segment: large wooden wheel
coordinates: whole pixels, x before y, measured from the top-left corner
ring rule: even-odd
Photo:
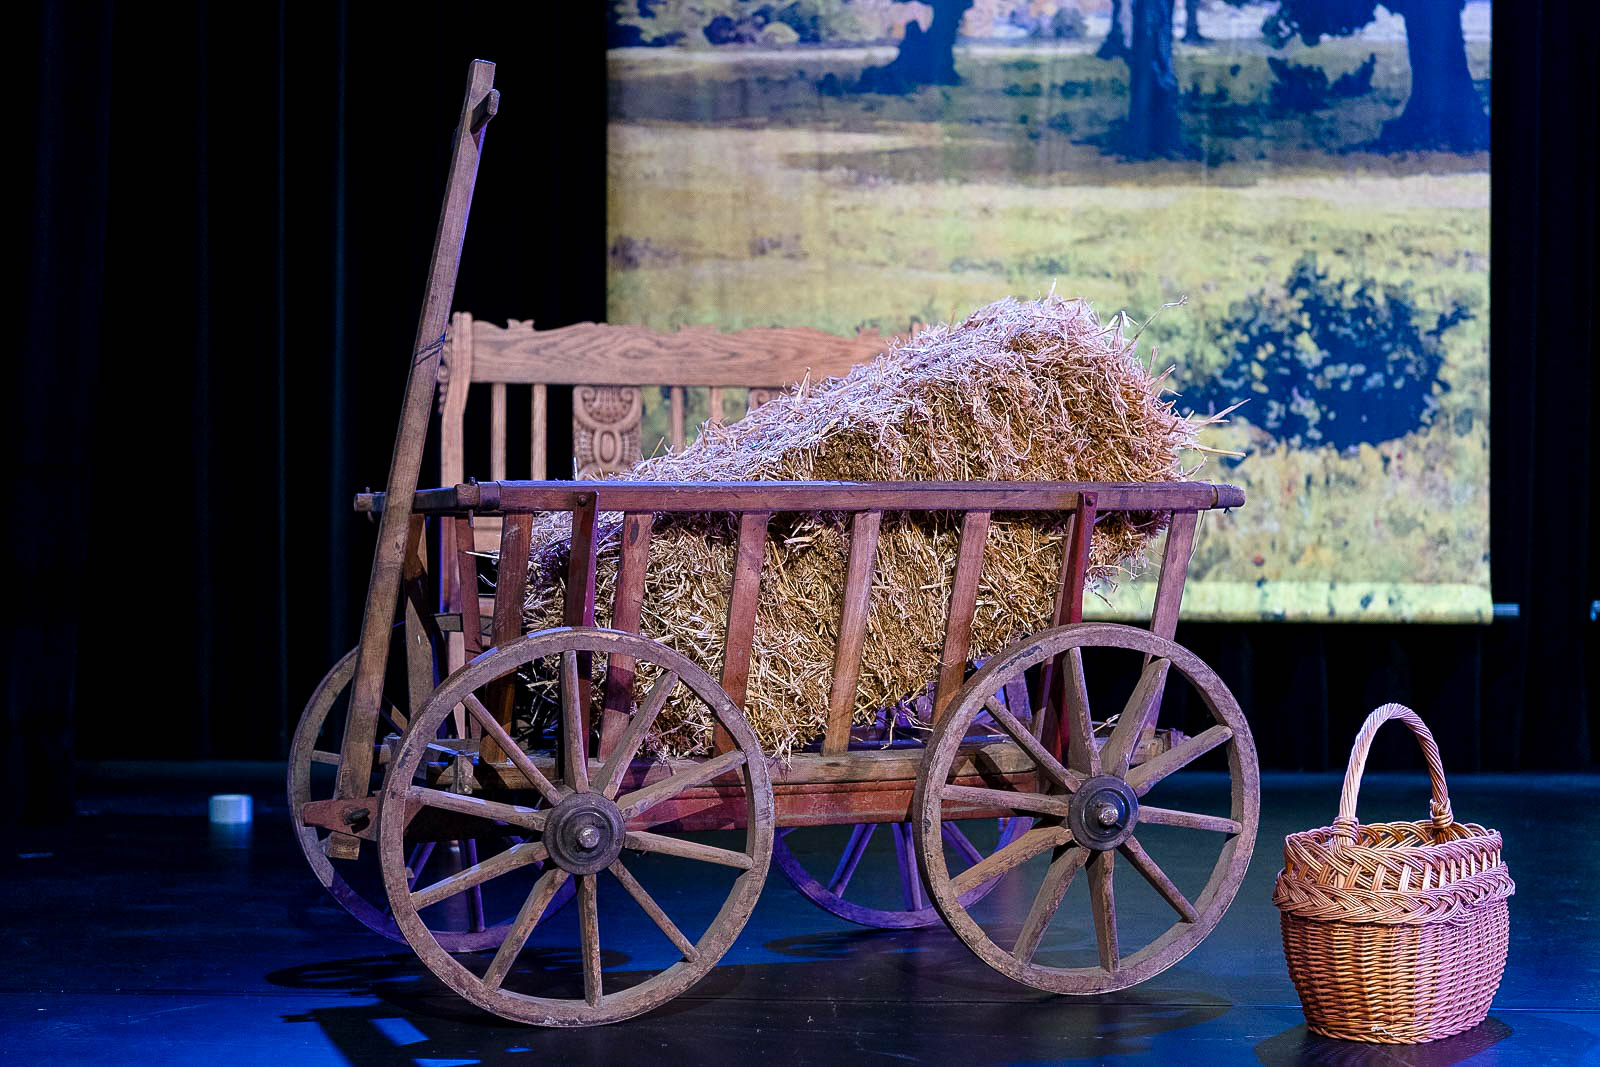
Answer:
[[[1114,624],[1075,624],[1044,631],[985,664],[962,688],[933,737],[917,785],[913,808],[918,847],[935,906],[955,933],[983,960],[1019,982],[1056,993],[1089,994],[1121,989],[1149,979],[1184,957],[1213,929],[1239,889],[1252,851],[1258,820],[1259,780],[1253,742],[1238,704],[1214,672],[1187,650],[1144,629]],[[984,708],[1032,759],[1038,775],[1032,792],[1000,779],[991,788],[951,784],[951,768],[970,722]],[[981,805],[1036,818],[1035,828],[976,865],[952,877],[943,845],[943,812],[946,802]],[[1067,759],[1063,765],[1032,731],[992,699],[995,692],[1027,670],[1053,661],[1059,666]],[[1204,754],[1220,747],[1227,755],[1227,816],[1152,806],[1145,795]],[[1122,650],[1139,674],[1131,696],[1120,708],[1108,737],[1097,737],[1082,654],[1089,649]],[[1164,694],[1180,679],[1192,689],[1213,720],[1209,728],[1135,764],[1141,740],[1156,722]],[[1196,842],[1207,856],[1214,840],[1218,856],[1191,900],[1158,863],[1135,832],[1146,827],[1178,828],[1156,832],[1200,835]],[[1050,945],[1053,961],[1041,960],[1040,949],[1078,871],[1086,869],[1092,945],[1085,941],[1086,961],[1067,946]],[[1118,856],[1154,890],[1155,918],[1143,926],[1136,949],[1119,937],[1118,895],[1137,888],[1114,876]],[[1037,887],[1017,897],[1009,914],[980,916],[962,897],[972,886],[1013,870]],[[1013,922],[1024,901],[1030,901],[1020,927]]]
[[[370,930],[398,942],[405,940],[388,908],[374,848],[366,847],[356,860],[331,860],[323,846],[327,831],[300,823],[298,815],[306,802],[332,798],[339,763],[350,684],[355,672],[358,649],[352,649],[333,666],[311,694],[293,736],[287,768],[287,794],[296,840],[312,872],[337,903]],[[519,843],[519,836],[502,831],[482,838],[409,841],[407,863],[414,881],[450,873]],[[439,939],[449,952],[464,952],[496,947],[505,931],[505,925],[486,923],[481,894],[473,894],[458,903],[449,925],[438,928]],[[403,683],[385,687],[385,700],[379,714],[379,736],[401,737],[408,724],[409,697]],[[398,666],[404,663],[403,627],[396,627],[391,660]],[[372,789],[380,788],[382,768],[376,760]],[[564,905],[572,896],[570,889],[552,903],[552,908]]]
[[[881,929],[919,929],[942,922],[927,893],[918,858],[911,821],[896,823],[864,823],[851,825],[839,843],[840,827],[781,827],[774,845],[773,863],[800,893],[823,910],[858,925]],[[944,821],[941,832],[963,868],[981,862],[987,853],[1003,848],[1032,826],[1029,817],[997,820]],[[994,695],[1020,718],[1031,719],[1031,712],[1026,706],[1025,687],[1017,686]],[[972,733],[991,738],[996,731],[985,710],[976,719]],[[999,879],[993,879],[967,892],[969,904],[993,890]]]
[[[452,989],[483,1009],[514,1021],[551,1026],[595,1025],[629,1018],[672,999],[702,977],[730,947],[755,905],[771,856],[774,827],[773,795],[767,768],[752,731],[719,684],[686,657],[654,641],[616,631],[566,628],[535,633],[479,656],[442,683],[413,722],[386,779],[379,837],[383,875],[397,924],[426,966]],[[429,786],[420,781],[438,725],[461,704],[544,802],[542,807]],[[494,858],[427,885],[413,884],[406,866],[405,828],[415,815],[430,808],[491,827],[517,826],[529,839]],[[640,788],[622,792],[627,771],[657,716],[679,686],[704,705],[732,739],[734,748]],[[499,682],[544,672],[556,677],[561,774],[546,774],[497,721],[484,702]],[[746,792],[745,827],[736,848],[647,829],[658,806],[691,788],[727,775],[738,775]],[[583,723],[587,661],[596,655],[627,657],[635,667],[636,711],[615,752],[596,769],[587,758]],[[478,887],[507,889],[517,905],[509,930],[492,956],[453,958],[421,911]],[[635,871],[654,861],[674,862],[696,882],[696,899],[709,900],[720,881],[723,903],[697,936],[684,930],[652,896]],[[602,957],[602,929],[637,929],[640,911],[671,947],[662,967],[614,975],[608,992]],[[558,892],[576,883],[576,929],[564,930],[541,920]],[[608,876],[608,922],[601,923],[601,874]],[[618,904],[618,889],[633,900],[625,916]],[[562,973],[571,960],[579,975]]]

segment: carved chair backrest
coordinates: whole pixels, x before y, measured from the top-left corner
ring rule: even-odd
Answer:
[[[666,334],[642,326],[584,323],[537,332],[531,322],[510,321],[504,328],[460,312],[453,315],[443,354],[439,400],[442,417],[440,485],[463,483],[469,473],[498,480],[507,477],[507,426],[508,386],[531,386],[528,452],[532,479],[548,477],[547,436],[549,388],[572,388],[573,468],[579,478],[596,478],[629,468],[641,458],[642,432],[644,387],[664,387],[669,393],[670,408],[667,444],[676,451],[685,445],[685,388],[708,388],[711,417],[720,417],[724,389],[749,389],[747,411],[809,375],[814,380],[837,375],[881,352],[886,341],[874,332],[846,338],[807,327],[755,328],[725,333],[713,327],[689,326]],[[466,416],[469,391],[476,386],[488,386],[490,396],[488,472],[466,470]],[[475,549],[488,552],[499,547],[500,521],[486,518],[474,520]],[[447,588],[454,568],[444,567]]]

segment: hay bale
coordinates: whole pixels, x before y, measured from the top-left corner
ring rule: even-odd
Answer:
[[[1123,318],[1102,326],[1086,302],[1052,297],[1036,302],[1001,301],[979,310],[958,325],[932,327],[840,378],[802,386],[729,425],[708,424],[685,451],[645,460],[623,478],[656,481],[833,480],[1005,480],[1158,481],[1185,478],[1179,453],[1192,445],[1199,422],[1178,415],[1123,333]],[[848,548],[848,521],[839,514],[775,515],[764,555],[746,714],[765,751],[781,757],[821,735],[825,725]],[[883,519],[854,719],[869,725],[881,709],[923,692],[936,674],[960,528],[949,516],[889,513]],[[728,516],[672,515],[656,522],[645,583],[642,631],[719,673],[737,525]],[[989,533],[972,635],[972,655],[988,656],[1049,623],[1058,578],[1064,515],[996,516]],[[525,620],[530,629],[561,625],[570,520],[562,513],[536,522]],[[1093,543],[1090,576],[1103,583],[1140,568],[1147,543],[1164,525],[1164,516],[1118,514],[1102,520]],[[651,747],[665,758],[709,751],[711,723],[692,708],[670,707],[661,715]],[[597,574],[596,622],[608,625],[620,550],[616,515],[602,518]]]

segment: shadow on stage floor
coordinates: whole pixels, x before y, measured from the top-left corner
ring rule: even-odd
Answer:
[[[86,796],[81,817],[62,827],[17,831],[0,857],[0,914],[6,917],[8,967],[0,967],[0,1060],[59,1064],[116,1062],[244,1065],[525,1063],[542,1054],[557,1063],[710,1064],[749,1067],[899,1062],[957,1065],[1076,1062],[1198,1067],[1211,1063],[1441,1065],[1464,1063],[1594,1063],[1600,1046],[1600,852],[1572,844],[1600,838],[1600,777],[1462,777],[1451,782],[1456,810],[1501,830],[1518,890],[1511,902],[1512,952],[1491,1018],[1476,1030],[1427,1046],[1375,1046],[1328,1040],[1308,1033],[1285,968],[1271,891],[1284,833],[1327,821],[1339,785],[1336,776],[1267,776],[1259,847],[1240,893],[1212,935],[1172,968],[1129,990],[1089,997],[1056,997],[1016,983],[984,965],[948,930],[875,931],[854,927],[812,906],[778,874],[771,875],[743,933],[715,968],[683,995],[640,1017],[601,1028],[555,1030],[516,1025],[477,1010],[443,985],[409,951],[364,929],[327,896],[299,855],[273,781],[282,769],[263,766],[254,831],[219,838],[202,816],[205,793],[245,785],[238,767],[218,781],[128,773]],[[620,988],[662,963],[622,914],[602,942],[606,987]],[[1411,777],[1373,775],[1362,792],[1365,817],[1395,817],[1426,803],[1426,790]],[[539,979],[576,970],[571,954],[522,957]],[[993,907],[1019,921],[1029,901],[1000,887]],[[705,894],[686,884],[670,906],[692,912]]]
[[[1049,1060],[1141,1056],[1183,1032],[1223,1017],[1233,1005],[1222,997],[1187,996],[1177,1003],[1168,995],[1128,993],[1066,1001],[1021,992],[1015,997],[912,1005],[864,996],[843,1005],[814,991],[809,997],[782,995],[785,989],[837,990],[863,981],[862,954],[881,960],[902,951],[924,951],[902,945],[886,954],[882,942],[927,942],[929,931],[887,934],[848,931],[779,939],[764,946],[769,952],[796,957],[796,962],[719,966],[685,995],[640,1018],[605,1028],[550,1031],[513,1026],[478,1011],[441,985],[409,953],[360,957],[282,969],[264,977],[283,989],[347,996],[353,1001],[284,1017],[284,1022],[315,1023],[341,1055],[352,1064],[392,1064],[398,1047],[414,1062],[497,1062],[530,1050],[582,1060],[614,1053],[622,1036],[628,1046],[651,1047],[651,1037],[671,1035],[674,1048],[692,1047],[701,1062],[724,1062],[780,1054],[786,1062],[826,1062],[832,1057],[890,1057],[931,1063],[954,1055],[963,1063],[1013,1062],[1037,1041],[1047,1046]],[[608,978],[627,985],[626,957],[610,951],[603,958]],[[915,1016],[931,1009],[938,1014],[928,1027],[918,1027]],[[963,952],[951,961],[965,967],[977,962]]]

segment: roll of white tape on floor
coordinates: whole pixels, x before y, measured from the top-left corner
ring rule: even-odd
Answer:
[[[249,824],[252,819],[252,797],[244,794],[220,794],[209,797],[209,817],[211,824],[234,825]]]

